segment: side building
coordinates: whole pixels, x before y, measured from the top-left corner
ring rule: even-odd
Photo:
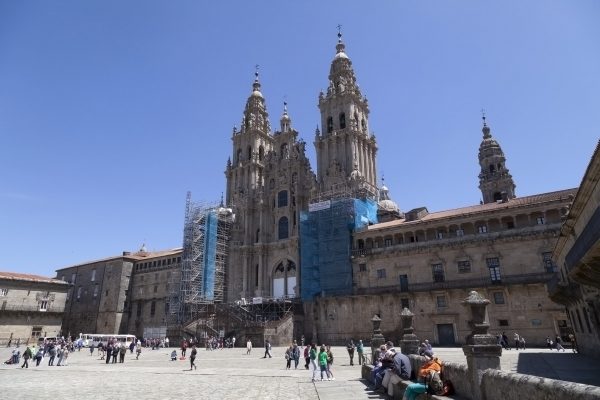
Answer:
[[[41,276],[9,272],[0,272],[0,344],[37,342],[39,337],[50,337],[62,335],[61,324],[69,285],[62,281]]]
[[[130,333],[142,336],[146,327],[166,330],[168,309],[168,273],[167,269],[179,272],[181,261],[181,249],[153,252],[148,252],[143,245],[137,253],[125,252],[121,255],[88,262],[56,270],[57,278],[69,284],[63,321],[63,334],[76,337],[79,333],[100,333],[107,334]],[[173,277],[175,282],[179,282],[179,277]]]
[[[560,272],[551,283],[549,289],[552,300],[565,306],[578,343],[579,350],[584,354],[600,357],[600,183],[600,141],[586,170],[578,191],[568,212],[565,216],[558,241],[554,250],[553,257],[560,268]]]

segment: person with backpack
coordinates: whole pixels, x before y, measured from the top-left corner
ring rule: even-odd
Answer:
[[[403,400],[415,400],[418,395],[427,392],[434,394],[441,393],[443,390],[443,383],[441,377],[442,366],[441,361],[437,358],[432,358],[425,363],[420,369],[418,373],[418,378],[419,382],[408,385],[403,396]]]

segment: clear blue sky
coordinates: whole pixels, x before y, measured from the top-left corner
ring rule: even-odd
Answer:
[[[231,127],[239,122],[252,83],[255,64],[260,64],[262,86],[273,126],[277,126],[285,98],[295,127],[307,142],[309,155],[314,160],[313,134],[319,119],[317,100],[319,90],[325,87],[335,49],[337,24],[342,24],[345,43],[363,93],[368,97],[371,110],[370,123],[379,143],[378,165],[392,196],[404,211],[423,205],[434,211],[479,203],[477,150],[482,137],[480,110],[485,107],[494,137],[501,143],[520,196],[578,186],[600,134],[600,2],[590,1],[312,1],[20,1],[0,0],[0,270],[53,275],[56,268],[137,249],[145,241],[150,250],[181,247],[185,197],[189,189],[197,200],[218,200],[225,187],[224,169],[231,152]]]

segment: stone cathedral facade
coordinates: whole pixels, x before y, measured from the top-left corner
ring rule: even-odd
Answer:
[[[336,51],[330,66],[328,90],[317,95],[322,124],[315,131],[316,171],[311,170],[304,142],[298,138],[285,102],[278,129],[272,129],[257,73],[244,109],[240,127],[232,130],[232,154],[226,165],[227,190],[226,203],[233,207],[236,218],[232,231],[226,285],[228,302],[258,298],[300,298],[300,213],[309,210],[309,204],[335,198],[368,198],[378,202],[379,223],[354,233],[348,261],[352,266],[352,296],[317,296],[312,302],[304,300],[302,326],[294,330],[316,340],[341,344],[350,337],[366,339],[370,334],[367,322],[375,314],[382,316],[384,333],[392,338],[400,336],[399,313],[403,306],[416,311],[415,324],[417,331],[437,343],[448,345],[463,342],[469,324],[461,318],[460,300],[472,289],[494,300],[490,315],[492,330],[497,332],[518,330],[536,344],[542,344],[546,335],[567,334],[570,324],[563,308],[548,299],[546,284],[556,272],[550,257],[562,217],[577,189],[573,189],[518,198],[515,192],[516,186],[506,164],[506,158],[484,117],[478,159],[480,167],[479,184],[483,199],[481,204],[454,210],[430,213],[424,206],[403,213],[391,198],[387,186],[377,187],[377,142],[369,127],[369,103],[360,89],[343,41],[339,34]]]

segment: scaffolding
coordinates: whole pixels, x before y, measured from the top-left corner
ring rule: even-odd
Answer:
[[[310,204],[308,212],[300,212],[301,263],[301,296],[303,301],[312,301],[316,295],[325,296],[347,295],[352,293],[352,278],[351,251],[352,231],[377,222],[377,203],[370,199],[345,198],[336,200],[327,200]]]
[[[231,227],[234,217],[232,210],[221,205],[193,203],[190,191],[186,198],[182,262],[178,290],[173,290],[170,296],[170,312],[177,315],[177,322],[182,325],[198,318],[208,313],[211,304],[224,302],[225,271],[228,253],[228,245]]]

